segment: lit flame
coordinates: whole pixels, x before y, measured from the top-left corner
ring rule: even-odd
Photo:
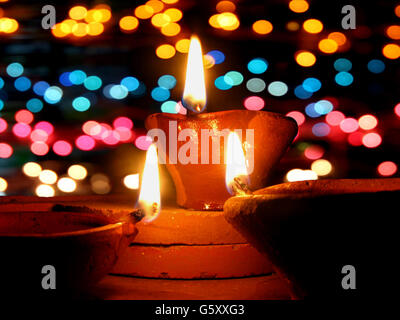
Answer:
[[[205,83],[202,51],[200,42],[198,38],[194,36],[192,36],[189,49],[187,64],[185,86],[183,96],[183,105],[188,109],[196,113],[204,111],[206,103],[206,96]]]
[[[138,202],[138,207],[143,210],[145,215],[144,220],[145,222],[149,222],[154,220],[158,215],[160,211],[160,183],[159,178],[158,159],[156,146],[153,144],[147,149],[145,164],[142,176],[142,180],[140,192]]]
[[[229,193],[233,195],[243,195],[251,192],[248,190],[249,179],[244,152],[242,146],[240,138],[236,132],[231,132],[228,137],[227,149],[226,154],[226,171],[225,180],[227,188]]]

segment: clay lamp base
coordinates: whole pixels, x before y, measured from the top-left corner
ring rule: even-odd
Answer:
[[[137,232],[135,225],[136,221],[134,217],[128,216],[123,217],[110,214],[101,214],[97,212],[69,212],[29,211],[7,212],[0,210],[0,247],[2,248],[0,270],[2,277],[2,289],[10,296],[21,296],[26,295],[38,297],[43,296],[58,296],[76,292],[97,282],[111,271],[118,258],[133,240]],[[46,274],[42,274],[42,268],[47,265],[54,266],[56,273],[56,290],[43,290],[41,283]]]
[[[225,185],[225,174],[226,168],[224,160],[225,150],[222,138],[219,150],[213,150],[211,140],[201,141],[201,129],[216,130],[222,131],[227,128],[226,137],[230,130],[242,130],[242,141],[249,143],[245,147],[247,155],[254,153],[254,169],[250,176],[250,189],[255,190],[265,186],[270,172],[274,165],[278,162],[297,133],[297,123],[292,119],[276,113],[260,111],[234,110],[211,113],[206,113],[190,116],[175,114],[152,114],[146,120],[146,126],[147,130],[160,129],[166,134],[166,146],[164,150],[158,145],[159,155],[166,151],[166,166],[174,182],[176,189],[178,205],[191,209],[200,210],[222,210],[224,202],[230,197]],[[182,164],[179,160],[175,161],[169,156],[175,152],[170,142],[177,141],[176,155],[188,141],[189,137],[183,141],[178,141],[179,134],[185,129],[192,129],[193,135],[190,139],[197,139],[197,154],[195,158],[197,163]],[[201,158],[204,153],[201,148],[208,144],[209,152],[208,165]],[[252,143],[247,135],[246,129],[254,129],[254,143]],[[216,151],[220,152],[219,164],[213,164],[212,158]]]
[[[400,179],[350,179],[348,180],[328,180],[287,183],[259,190],[252,195],[232,197],[224,205],[225,217],[249,242],[270,259],[277,271],[287,282],[294,298],[315,297],[324,298],[359,294],[364,288],[377,294],[374,280],[374,272],[391,263],[384,263],[392,253],[387,252],[390,241],[383,243],[376,242],[382,238],[382,230],[386,235],[389,226],[393,224],[393,208],[398,207],[400,192]],[[343,290],[342,282],[346,274],[342,274],[342,267],[352,264],[357,272],[357,290]]]

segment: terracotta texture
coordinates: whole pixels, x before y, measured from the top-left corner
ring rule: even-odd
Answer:
[[[226,245],[188,245],[154,246],[138,245],[134,244],[128,248],[121,257],[113,269],[112,273],[126,275],[154,278],[189,279],[237,278],[242,277],[268,274],[272,272],[272,267],[269,261],[255,249],[248,244]]]
[[[177,135],[183,129],[193,129],[196,133],[199,141],[201,141],[200,129],[216,129],[220,130],[227,129],[231,130],[242,129],[243,133],[242,141],[245,141],[245,129],[254,129],[254,169],[250,177],[250,188],[254,190],[266,186],[270,171],[278,162],[294,138],[297,132],[296,122],[292,119],[276,113],[260,111],[236,110],[200,114],[195,116],[188,116],[172,114],[152,114],[146,120],[146,128],[150,130],[156,128],[162,129],[166,134],[166,140],[167,150],[169,150],[169,125],[171,120],[177,121]],[[224,152],[224,143],[220,143],[220,164],[212,164],[212,145],[210,140],[209,145],[210,155],[209,164],[183,164],[179,162],[175,164],[170,164],[169,152],[166,153],[166,166],[174,182],[176,188],[178,205],[195,210],[221,210],[226,199],[230,197],[225,185],[225,175],[226,167],[223,160]],[[177,141],[177,150],[188,141]],[[198,147],[198,163],[201,163],[201,148]]]
[[[84,297],[90,299],[121,300],[279,300],[285,300],[290,298],[288,291],[286,290],[283,281],[275,274],[265,276],[250,277],[235,279],[201,280],[180,280],[150,279],[130,277],[112,276],[107,276],[92,288]]]
[[[366,279],[384,264],[386,275],[390,278],[398,271],[390,272],[392,263],[387,260],[393,255],[389,245],[397,241],[391,238],[397,233],[389,231],[392,225],[396,225],[392,208],[397,208],[400,195],[400,179],[394,179],[361,179],[306,181],[279,185],[257,191],[255,195],[231,198],[225,203],[224,210],[227,220],[253,245],[270,259],[280,276],[285,279],[294,297],[300,298],[309,297],[318,298],[356,296],[364,294],[372,295],[378,292],[385,292],[379,279]],[[364,280],[356,290],[343,290],[341,283],[344,276],[341,272],[344,265],[353,265],[357,271],[357,277]]]

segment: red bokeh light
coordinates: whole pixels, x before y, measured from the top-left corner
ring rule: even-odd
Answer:
[[[5,143],[0,143],[0,158],[9,158],[12,154],[13,153],[13,149],[9,144]]]
[[[34,117],[32,113],[30,111],[26,110],[21,110],[15,113],[15,120],[18,122],[22,123],[29,124],[33,121]]]
[[[263,109],[265,105],[265,101],[260,97],[256,96],[250,96],[244,100],[244,104],[245,108],[249,110],[253,110],[257,111]]]
[[[337,126],[345,119],[345,115],[342,112],[338,111],[331,111],[326,115],[325,119],[328,124],[332,126]]]
[[[340,122],[340,127],[342,131],[348,133],[355,132],[359,127],[358,121],[356,119],[352,118],[346,118]]]
[[[8,126],[7,122],[2,118],[0,118],[0,133],[4,132],[7,128]]]
[[[50,135],[54,132],[54,128],[52,124],[46,121],[40,121],[42,122],[38,122],[35,126],[34,129],[40,129],[45,131],[49,135]]]
[[[305,121],[305,117],[302,112],[296,111],[292,111],[288,113],[287,112],[286,116],[291,117],[297,122],[298,126],[301,126]]]
[[[13,126],[12,130],[15,136],[22,138],[25,138],[29,136],[31,132],[31,128],[28,124],[22,123],[17,123]]]
[[[390,176],[394,175],[397,171],[397,166],[394,162],[390,161],[386,161],[381,163],[380,163],[377,168],[378,173],[382,176]]]
[[[399,103],[395,106],[394,110],[395,114],[399,117],[400,117],[400,103]]]
[[[91,150],[93,149],[95,145],[95,141],[92,137],[85,135],[81,135],[76,139],[75,143],[78,148],[85,151]]]
[[[69,155],[72,151],[72,147],[70,143],[66,141],[62,140],[59,140],[54,143],[52,148],[53,148],[54,153],[61,156],[65,156]]]
[[[113,123],[114,128],[116,128],[116,129],[121,127],[129,129],[132,129],[133,127],[133,121],[126,117],[119,117],[115,119]]]
[[[355,132],[351,133],[350,133],[347,138],[349,144],[353,146],[361,146],[363,144],[362,141],[364,134],[358,131]]]
[[[46,142],[48,138],[48,136],[47,132],[41,129],[37,129],[33,130],[30,136],[31,140],[35,142],[35,141],[39,141]]]
[[[362,141],[363,145],[368,148],[375,148],[379,146],[381,144],[382,140],[381,136],[377,133],[371,132],[372,133],[368,133],[363,136]]]
[[[321,146],[316,145],[312,145],[312,146],[307,147],[304,152],[305,157],[311,160],[314,160],[319,159],[323,156],[325,151],[324,150]]]
[[[49,146],[45,143],[41,141],[37,141],[37,142],[32,143],[30,148],[32,153],[36,154],[34,155],[42,156],[47,154],[49,150]]]

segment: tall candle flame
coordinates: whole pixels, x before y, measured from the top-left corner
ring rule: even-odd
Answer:
[[[199,113],[205,110],[206,102],[206,98],[205,81],[204,74],[203,57],[201,45],[199,40],[196,36],[192,36],[189,49],[187,64],[185,86],[183,96],[183,105],[192,112]]]
[[[157,148],[153,143],[147,150],[145,164],[143,172],[140,192],[138,202],[138,207],[143,210],[145,215],[144,220],[145,222],[149,222],[154,220],[158,215],[160,211],[160,189],[159,172],[158,163]]]
[[[244,152],[240,138],[236,132],[231,132],[228,137],[227,149],[226,154],[226,173],[225,180],[227,189],[230,194],[235,195],[243,195],[251,192],[248,188],[249,179]]]

